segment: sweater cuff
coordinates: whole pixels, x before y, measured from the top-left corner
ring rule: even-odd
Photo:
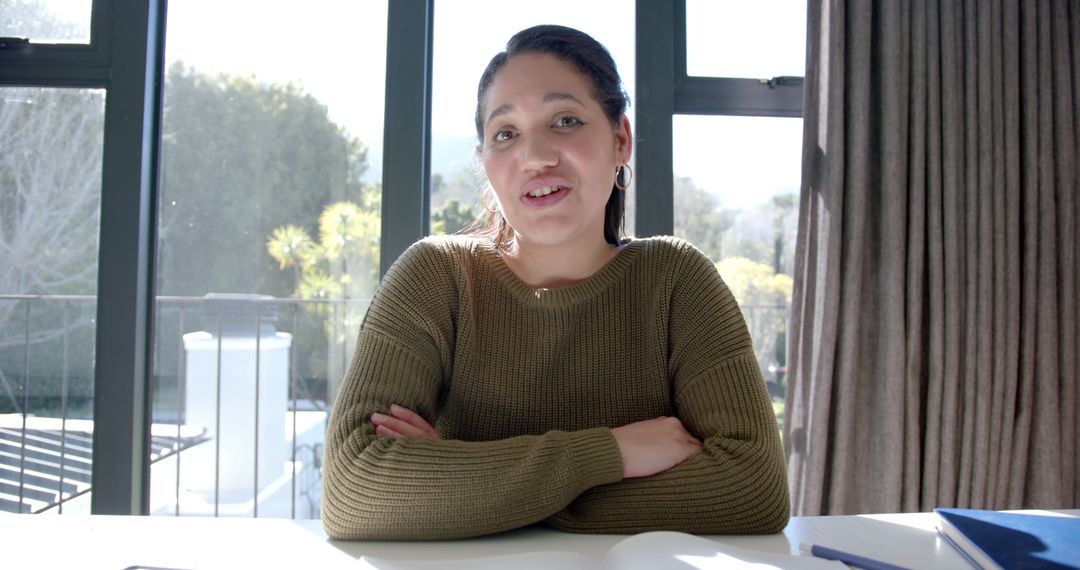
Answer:
[[[578,432],[570,447],[571,456],[577,467],[580,474],[579,482],[583,490],[600,485],[617,482],[623,480],[623,461],[616,441],[609,428],[593,428]]]

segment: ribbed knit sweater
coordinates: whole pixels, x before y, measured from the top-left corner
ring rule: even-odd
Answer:
[[[381,282],[360,329],[355,351],[331,415],[326,441],[322,517],[327,534],[336,539],[452,539],[487,534],[541,522],[572,532],[631,533],[662,529],[701,533],[779,533],[789,518],[789,500],[784,462],[776,423],[741,311],[710,260],[686,242],[671,237],[629,240],[611,262],[589,278],[566,288],[534,289],[517,279],[488,239],[441,236],[418,241],[397,260]],[[702,452],[673,468],[649,477],[623,480],[621,455],[610,428],[662,416],[676,416],[704,445]],[[418,412],[440,433],[442,440],[377,437],[368,418],[396,403]]]

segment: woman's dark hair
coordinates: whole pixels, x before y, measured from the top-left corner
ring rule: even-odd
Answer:
[[[572,64],[592,82],[592,95],[613,125],[617,127],[621,116],[630,104],[613,59],[605,47],[587,34],[572,28],[555,25],[539,25],[518,32],[508,42],[504,51],[494,56],[481,76],[478,87],[475,123],[479,142],[483,143],[483,107],[486,95],[496,75],[512,56],[530,53],[549,54]],[[625,194],[614,185],[605,208],[604,237],[609,244],[618,246],[624,214]],[[486,219],[475,225],[475,234],[493,237],[497,245],[501,247],[509,243],[513,233],[498,211],[488,207]]]

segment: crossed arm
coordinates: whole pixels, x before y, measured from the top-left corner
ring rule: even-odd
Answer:
[[[623,465],[623,478],[647,477],[668,470],[702,451],[702,442],[688,432],[677,417],[661,417],[613,428],[611,432],[618,445]],[[390,408],[390,414],[375,413],[369,418],[379,436],[392,438],[441,439],[439,435],[426,420],[408,408],[394,404]]]
[[[779,532],[788,523],[789,501],[784,464],[777,431],[764,385],[747,371],[757,368],[752,353],[731,359],[680,392],[676,409],[685,414],[683,420],[673,417],[656,418],[610,429],[622,460],[622,481],[586,488],[569,503],[546,519],[548,523],[563,530],[576,532],[631,533],[662,529],[708,534]],[[369,420],[377,435],[389,439],[440,439],[438,433],[421,417],[405,407],[393,405],[388,414],[374,413]]]

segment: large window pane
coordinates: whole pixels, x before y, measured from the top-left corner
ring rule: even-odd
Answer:
[[[33,43],[89,43],[92,0],[0,0],[0,36],[29,38]]]
[[[756,354],[771,392],[781,405],[786,373],[786,333],[792,286],[794,248],[798,214],[798,197],[801,175],[802,119],[716,116],[675,116],[673,126],[674,200],[675,234],[691,241],[714,260],[722,276],[738,300],[747,319]]]
[[[104,109],[105,94],[102,90],[0,87],[0,212],[0,512],[88,512],[93,418],[93,372]]]
[[[559,0],[537,4],[517,3],[510,5],[501,0],[444,0],[437,3],[435,9],[432,119],[432,191],[431,195],[432,233],[453,233],[469,223],[481,209],[478,203],[485,180],[474,152],[477,142],[474,118],[478,80],[491,57],[503,50],[507,41],[517,31],[539,24],[559,24],[579,29],[593,36],[611,52],[629,94],[634,94],[635,46],[634,2],[630,0],[604,0],[585,2],[570,0]],[[633,233],[634,194],[632,185],[627,194],[625,224],[628,235]],[[483,14],[483,33],[465,32],[477,28],[476,14]],[[626,111],[633,124],[633,106]]]
[[[745,78],[769,78],[779,76],[804,76],[805,65],[806,0],[686,0],[687,74],[693,76],[738,77]]]
[[[164,101],[153,402],[154,440],[172,446],[154,455],[151,467],[151,514],[318,517],[321,466],[326,416],[352,350],[359,323],[377,283],[381,192],[381,162],[387,2],[227,2],[187,0],[168,4]]]

